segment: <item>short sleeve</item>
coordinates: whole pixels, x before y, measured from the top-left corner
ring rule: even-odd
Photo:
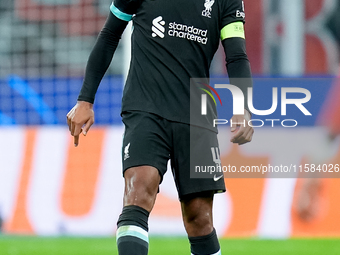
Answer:
[[[221,0],[223,1],[221,17],[222,17],[221,24],[221,29],[227,25],[234,22],[240,21],[244,23],[245,21],[245,12],[244,1],[240,0]]]

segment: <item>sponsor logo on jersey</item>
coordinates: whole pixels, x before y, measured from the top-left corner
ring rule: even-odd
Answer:
[[[207,36],[208,30],[205,30],[197,28],[193,26],[189,26],[184,24],[180,24],[175,22],[171,22],[170,24],[169,22],[169,28],[168,35],[172,37],[184,38],[185,39],[198,42],[199,43],[206,44],[208,40]]]
[[[244,19],[245,19],[245,13],[238,10],[236,12],[236,17],[240,17]]]
[[[166,22],[164,21],[162,16],[158,16],[157,18],[153,19],[152,24],[152,37],[157,37],[164,38],[166,34],[167,35],[171,37],[174,37],[186,39],[191,41],[195,41],[202,44],[206,44],[208,40],[207,36],[208,32],[208,30],[197,28],[193,26],[172,22],[168,23],[168,30],[166,33],[165,28]]]
[[[211,15],[212,7],[215,1],[213,0],[205,0],[204,6],[205,8],[202,12],[202,16],[205,17],[211,18]]]
[[[242,11],[238,10],[236,12],[236,17],[240,17],[244,19],[245,19],[245,14],[244,1],[242,1]]]
[[[158,16],[157,18],[153,19],[152,24],[152,37],[156,37],[157,36],[161,38],[164,38],[165,27],[164,29],[165,22],[162,17],[163,16]]]
[[[130,142],[129,144],[125,146],[124,151],[124,161],[130,157],[129,152]]]

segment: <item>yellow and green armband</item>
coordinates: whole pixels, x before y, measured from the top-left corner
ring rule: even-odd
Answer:
[[[242,21],[237,21],[239,22],[234,22],[227,25],[222,28],[221,33],[221,40],[223,40],[229,38],[237,37],[245,39],[244,25]]]

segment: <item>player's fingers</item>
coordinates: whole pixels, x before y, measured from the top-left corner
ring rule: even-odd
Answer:
[[[240,145],[244,144],[248,142],[247,138],[244,136],[240,137],[237,141],[233,142],[236,143]]]
[[[71,119],[70,126],[70,132],[72,136],[74,136],[75,124]]]
[[[67,115],[67,120],[69,128],[69,130],[71,133],[73,129],[74,131],[74,127],[72,127],[74,124],[72,120],[73,120],[75,113],[75,107],[73,107],[69,112]]]
[[[237,144],[241,145],[243,144],[251,141],[251,139],[253,132],[253,128],[252,128],[248,126],[243,128],[242,129],[243,134],[233,141],[235,143],[239,143]]]
[[[82,128],[81,124],[75,124],[75,127],[73,132],[73,136],[80,136],[78,135],[82,132]]]
[[[232,131],[230,132],[235,132],[237,128],[237,126],[236,125],[232,125],[230,130]]]
[[[70,133],[71,131],[72,123],[71,122],[71,118],[69,117],[67,117],[67,123]]]
[[[243,134],[244,136],[245,129],[244,127],[240,127],[238,131],[233,135],[235,136],[232,136],[231,141],[231,142],[236,143],[237,143],[237,142],[240,138]]]
[[[74,146],[77,147],[79,143],[79,135],[75,136],[74,137]]]
[[[85,124],[85,125],[82,132],[83,132],[83,134],[85,137],[87,133],[93,124],[94,123],[94,119],[92,116]]]
[[[72,111],[72,110],[67,114],[66,118],[67,116],[67,124],[69,128],[70,133],[71,131],[71,121],[72,117],[71,119]]]
[[[252,136],[247,136],[247,137],[241,140],[238,144],[241,145],[245,144],[251,141],[252,140]]]
[[[252,140],[253,135],[254,131],[253,131],[249,132],[249,133],[246,138],[247,142],[251,142]]]
[[[246,137],[242,137],[235,143],[239,143],[237,144],[242,145],[249,142]]]
[[[249,129],[245,136],[245,140],[248,142],[250,142],[251,141],[253,136],[254,130],[253,128],[249,128]]]
[[[254,129],[250,127],[248,132],[245,137],[245,142],[244,143],[252,142],[251,141],[253,136],[254,130]]]

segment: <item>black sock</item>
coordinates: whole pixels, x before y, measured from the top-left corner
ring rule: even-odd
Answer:
[[[131,205],[129,206],[125,206],[118,220],[117,225],[117,231],[116,236],[118,251],[119,255],[147,255],[148,251],[148,222],[149,212],[142,208],[138,206]]]
[[[215,228],[211,233],[205,236],[195,237],[189,237],[189,239],[191,246],[191,253],[194,255],[221,255],[220,247],[216,233]]]

